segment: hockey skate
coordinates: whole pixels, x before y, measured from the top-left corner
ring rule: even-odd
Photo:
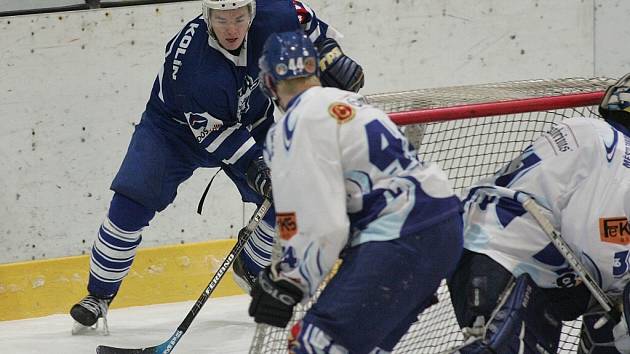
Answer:
[[[113,299],[113,297],[102,299],[90,294],[72,307],[70,311],[70,314],[75,321],[72,331],[72,335],[83,334],[94,334],[109,335],[109,331],[107,321],[107,314],[109,306]]]

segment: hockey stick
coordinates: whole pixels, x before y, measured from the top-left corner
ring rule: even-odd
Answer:
[[[591,294],[604,310],[607,314],[618,310],[614,304],[588,272],[577,256],[562,237],[559,231],[556,230],[547,217],[542,214],[541,207],[532,197],[525,193],[511,190],[507,188],[496,186],[478,186],[479,191],[487,195],[494,195],[512,199],[520,203],[526,211],[530,213],[547,235],[556,248],[562,255],[573,269],[580,277]],[[602,326],[605,322],[600,323]]]
[[[217,286],[220,281],[244,247],[251,235],[263,218],[271,205],[271,200],[265,199],[261,205],[256,211],[249,221],[246,227],[239,232],[238,240],[205,289],[175,332],[168,340],[156,346],[136,349],[121,348],[99,345],[96,349],[96,354],[165,354],[170,353],[190,326],[192,322]]]

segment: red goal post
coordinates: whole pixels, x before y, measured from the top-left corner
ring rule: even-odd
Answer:
[[[446,172],[457,193],[461,193],[472,183],[493,173],[516,156],[539,135],[564,118],[580,116],[598,117],[597,107],[606,88],[617,80],[606,78],[570,78],[551,80],[529,80],[477,85],[424,89],[402,92],[366,95],[368,102],[386,111],[394,122],[402,126],[405,134],[417,149],[420,160],[436,163]],[[452,348],[462,343],[463,337],[456,323],[447,288],[443,284],[438,291],[439,303],[425,310],[395,348],[394,353],[434,354],[447,352]],[[288,331],[266,326],[258,326],[249,353],[286,353]],[[565,323],[562,334],[559,353],[575,353],[578,347],[580,320]],[[308,306],[296,308],[293,321],[299,320]]]
[[[540,111],[554,110],[566,108],[595,105],[603,98],[604,91],[579,93],[565,95],[534,98],[520,99],[482,103],[476,103],[458,106],[434,108],[416,111],[398,112],[394,112],[389,114],[393,121],[400,125],[417,124],[452,120],[522,113]]]

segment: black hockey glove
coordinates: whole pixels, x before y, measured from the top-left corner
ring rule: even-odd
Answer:
[[[252,161],[248,167],[246,174],[247,178],[247,182],[249,186],[262,196],[271,200],[273,199],[272,195],[272,191],[270,170],[265,163],[262,156],[260,156]]]
[[[333,38],[325,38],[315,43],[319,56],[320,76],[320,80],[323,86],[328,87],[335,87],[344,90],[356,92],[364,86],[364,76],[362,68],[358,63],[343,53],[338,43]]]
[[[298,287],[286,280],[272,280],[270,274],[270,267],[267,267],[259,273],[258,279],[251,292],[252,300],[248,311],[250,316],[253,317],[256,323],[263,323],[282,328],[286,327],[293,314],[293,307],[303,298],[303,293]]]

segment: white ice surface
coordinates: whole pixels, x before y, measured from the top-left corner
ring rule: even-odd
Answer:
[[[0,353],[31,354],[72,354],[95,353],[96,346],[102,344],[119,347],[136,348],[156,345],[164,342],[173,334],[192,306],[193,302],[178,303],[146,306],[110,310],[108,317],[110,336],[94,335],[72,336],[71,331],[73,322],[69,315],[54,315],[40,318],[0,322]],[[250,298],[246,295],[209,299],[173,351],[174,354],[231,353],[247,353],[255,330],[255,322],[246,314]]]

